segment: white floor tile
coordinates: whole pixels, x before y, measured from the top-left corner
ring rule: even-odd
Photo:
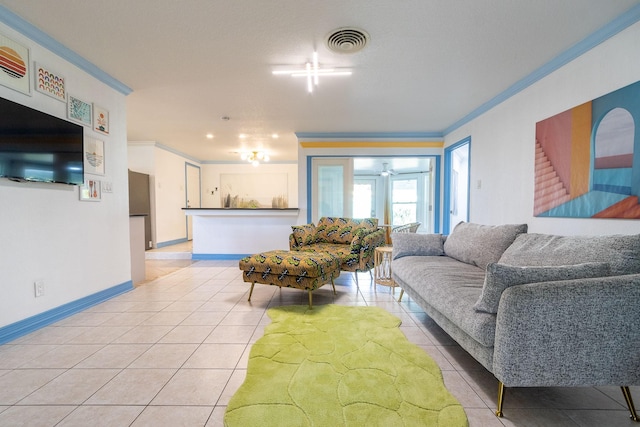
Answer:
[[[249,285],[242,281],[237,261],[154,260],[155,278],[124,294],[0,347],[0,426],[171,426],[176,425],[222,427],[227,403],[244,380],[252,344],[263,335],[265,326],[272,323],[265,311],[270,307],[308,303],[307,294],[299,290],[260,285],[256,287],[251,302],[247,302]],[[470,427],[517,426],[632,426],[619,387],[577,388],[507,388],[503,419],[494,416],[497,396],[497,380],[445,333],[407,296],[398,304],[398,290],[372,285],[368,274],[359,274],[359,288],[352,273],[343,273],[336,281],[337,297],[326,286],[314,293],[314,306],[331,303],[349,305],[382,307],[402,320],[401,330],[409,340],[423,349],[440,367],[447,387],[466,409]],[[637,403],[640,398],[640,387],[631,387]]]

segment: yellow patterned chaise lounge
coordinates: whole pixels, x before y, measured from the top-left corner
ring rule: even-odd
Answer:
[[[311,224],[292,226],[293,231],[289,238],[289,242],[291,251],[298,251],[322,253],[329,253],[340,260],[340,267],[341,271],[358,272],[370,271],[374,265],[374,249],[385,244],[385,231],[378,228],[378,220],[374,218],[357,219],[334,217],[321,217],[317,225]]]

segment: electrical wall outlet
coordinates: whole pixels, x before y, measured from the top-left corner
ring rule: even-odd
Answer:
[[[40,280],[38,280],[34,282],[34,289],[35,297],[40,297],[44,295],[45,289],[44,281]]]

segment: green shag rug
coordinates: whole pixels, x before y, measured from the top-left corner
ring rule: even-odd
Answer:
[[[250,353],[246,378],[227,406],[224,421],[226,426],[276,426],[280,427],[323,426],[439,426],[446,427],[467,426],[468,422],[462,406],[445,388],[439,367],[422,349],[409,342],[398,327],[402,321],[379,307],[355,307],[332,305],[319,305],[310,310],[307,306],[286,306],[269,309],[268,314],[272,321],[265,329],[265,335],[254,344]]]

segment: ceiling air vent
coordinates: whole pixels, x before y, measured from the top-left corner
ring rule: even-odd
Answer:
[[[327,45],[330,50],[340,53],[354,53],[363,49],[366,45],[369,39],[368,33],[361,29],[346,27],[344,28],[340,28],[334,31],[327,36]]]

